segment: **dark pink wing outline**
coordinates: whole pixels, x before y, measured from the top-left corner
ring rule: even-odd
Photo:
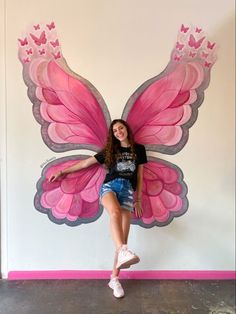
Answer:
[[[148,184],[146,179],[143,186],[142,197],[142,205],[144,213],[144,216],[138,219],[133,213],[132,218],[132,224],[138,225],[145,228],[151,228],[155,226],[163,227],[171,223],[174,218],[179,217],[186,213],[188,206],[188,202],[187,195],[188,189],[186,184],[183,179],[184,178],[182,170],[171,162],[166,161],[159,158],[153,157],[148,156],[148,162],[155,162],[158,169],[158,164],[165,167],[170,171],[174,170],[177,175],[177,180],[173,179],[170,179],[170,182],[165,182],[163,178],[159,177],[158,178],[162,184],[162,190],[158,192],[166,191],[170,192],[175,195],[179,203],[178,210],[167,210],[163,213],[164,217],[164,222],[162,217],[159,221],[158,218],[151,217],[147,218],[145,214],[145,211],[153,215],[153,212],[150,212],[150,208],[148,209],[149,198],[152,194],[150,192],[148,196],[145,191],[145,184]],[[143,165],[144,167],[144,179],[147,172],[150,172],[149,163]],[[174,186],[175,190],[178,184],[178,189],[182,189],[180,194],[179,191],[172,191]],[[157,175],[158,171],[154,171],[154,177],[158,176]],[[156,197],[156,201],[158,200]]]
[[[61,218],[56,217],[56,215],[53,215],[53,207],[45,207],[41,204],[43,203],[42,198],[44,197],[44,193],[48,192],[52,192],[58,188],[62,190],[61,185],[64,180],[73,180],[73,178],[66,178],[62,178],[54,183],[50,183],[50,187],[49,191],[45,189],[44,185],[49,185],[47,181],[46,174],[51,168],[56,166],[59,169],[63,169],[63,165],[67,162],[76,160],[77,161],[82,160],[91,156],[83,155],[71,155],[73,156],[63,157],[53,161],[46,165],[42,171],[41,176],[36,185],[37,189],[34,199],[34,205],[37,210],[42,213],[47,214],[48,218],[53,222],[57,224],[65,224],[69,226],[75,226],[92,222],[98,219],[101,215],[103,211],[103,206],[99,202],[99,196],[97,192],[97,201],[93,201],[91,204],[93,208],[94,205],[94,210],[88,207],[90,217],[83,218],[79,217],[76,219],[69,219],[65,217]],[[101,172],[105,178],[105,169],[100,165],[98,164],[93,167],[99,169],[100,169],[99,176],[98,178],[94,178],[94,175],[91,170],[85,170],[87,177],[92,175],[95,182],[90,188],[95,188],[99,191],[100,190],[101,182],[103,179],[101,176]],[[76,207],[76,211],[83,212],[85,206],[86,209],[86,205],[83,200],[83,204],[81,208]],[[66,212],[66,216],[70,215],[69,211]],[[67,192],[62,193],[61,194],[66,196]],[[74,179],[76,179],[76,174],[74,174]],[[82,192],[83,194],[85,190],[83,188]],[[97,176],[97,171],[96,169],[95,174]],[[73,194],[74,197],[77,194]]]

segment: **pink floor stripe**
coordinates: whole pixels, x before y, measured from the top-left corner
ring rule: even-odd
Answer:
[[[159,271],[154,270],[150,271],[122,271],[119,278],[126,279],[149,279],[172,280],[212,280],[232,280],[236,279],[236,271],[184,271]],[[96,271],[92,270],[72,271],[61,271],[10,271],[8,274],[8,280],[32,280],[55,279],[108,279],[112,271]]]

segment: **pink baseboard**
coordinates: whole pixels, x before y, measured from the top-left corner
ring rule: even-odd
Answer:
[[[222,271],[204,270],[173,271],[150,270],[146,271],[122,271],[119,278],[126,279],[148,279],[171,280],[232,280],[236,279],[236,271]],[[112,271],[86,270],[64,270],[58,271],[10,271],[8,274],[8,280],[31,280],[54,279],[108,279]]]

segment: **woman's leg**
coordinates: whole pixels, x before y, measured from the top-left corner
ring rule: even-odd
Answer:
[[[102,198],[101,202],[105,209],[107,210],[110,217],[110,224],[112,236],[114,242],[117,250],[124,244],[124,239],[122,225],[122,211],[119,203],[116,197],[113,192],[107,192]]]
[[[125,248],[122,252],[121,250],[123,244],[127,243],[128,236],[130,224],[131,215],[128,210],[122,209],[114,193],[112,192],[107,192],[102,198],[101,202],[108,212],[110,217],[110,222],[112,237],[114,241],[116,248],[116,255],[118,255],[119,262],[113,268],[126,268],[130,265],[138,262],[139,258],[134,254]],[[114,271],[114,275],[119,273],[116,271]],[[117,260],[117,256],[115,256],[115,261]]]
[[[124,244],[127,244],[128,240],[128,237],[130,228],[131,216],[131,212],[129,210],[125,209],[122,208],[122,227],[124,240]]]
[[[127,244],[128,240],[128,237],[130,228],[131,216],[131,212],[125,209],[121,208],[122,223],[122,227],[123,235],[124,244]],[[116,249],[115,255],[113,267],[112,273],[112,277],[114,277],[119,276],[120,270],[116,268],[118,256],[118,252]]]

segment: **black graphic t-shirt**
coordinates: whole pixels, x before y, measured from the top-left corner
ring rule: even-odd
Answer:
[[[137,171],[138,165],[142,164],[147,163],[146,151],[144,146],[140,144],[135,144],[135,149],[136,159],[133,159],[132,153],[130,147],[120,147],[119,152],[116,159],[116,163],[110,168],[109,168],[105,178],[104,183],[106,183],[117,178],[123,178],[128,179],[131,183],[132,187],[135,192],[137,184]],[[94,156],[100,164],[104,164],[105,160],[104,152],[102,151],[94,155]]]

